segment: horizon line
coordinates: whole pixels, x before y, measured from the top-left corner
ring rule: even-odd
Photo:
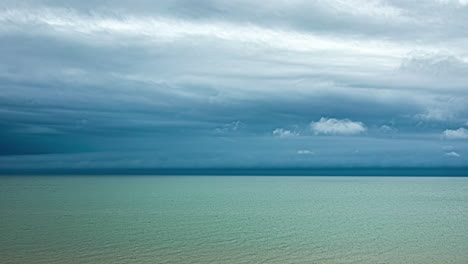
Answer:
[[[81,176],[92,175],[117,175],[121,176],[128,175],[136,175],[173,176],[177,175],[198,176],[204,175],[209,176],[213,176],[217,175],[222,176],[447,176],[468,177],[468,167],[321,167],[301,168],[279,167],[260,167],[256,168],[242,167],[219,167],[217,168],[211,167],[205,168],[84,168],[24,169],[0,169],[0,176],[18,176],[71,175]]]

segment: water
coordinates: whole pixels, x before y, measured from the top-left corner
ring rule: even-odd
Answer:
[[[246,263],[468,263],[468,178],[344,177],[206,177],[193,176],[146,177],[0,177],[0,263]]]

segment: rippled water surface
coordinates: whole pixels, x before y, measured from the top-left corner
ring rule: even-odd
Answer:
[[[232,177],[218,176],[116,177],[103,176],[99,177],[0,177],[0,263],[226,263],[468,263],[468,178],[380,177]]]

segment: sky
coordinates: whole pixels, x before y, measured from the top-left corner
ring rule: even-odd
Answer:
[[[296,168],[323,167],[455,167],[468,165],[468,0],[308,0],[201,0],[197,1],[181,0],[136,1],[124,0],[1,0],[0,5],[0,170],[31,169],[158,168],[209,168],[236,167],[263,168],[286,167]]]

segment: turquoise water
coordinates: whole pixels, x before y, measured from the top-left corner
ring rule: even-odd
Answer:
[[[188,176],[148,177],[0,177],[0,263],[265,263],[468,263],[468,178],[352,177],[210,177]]]

